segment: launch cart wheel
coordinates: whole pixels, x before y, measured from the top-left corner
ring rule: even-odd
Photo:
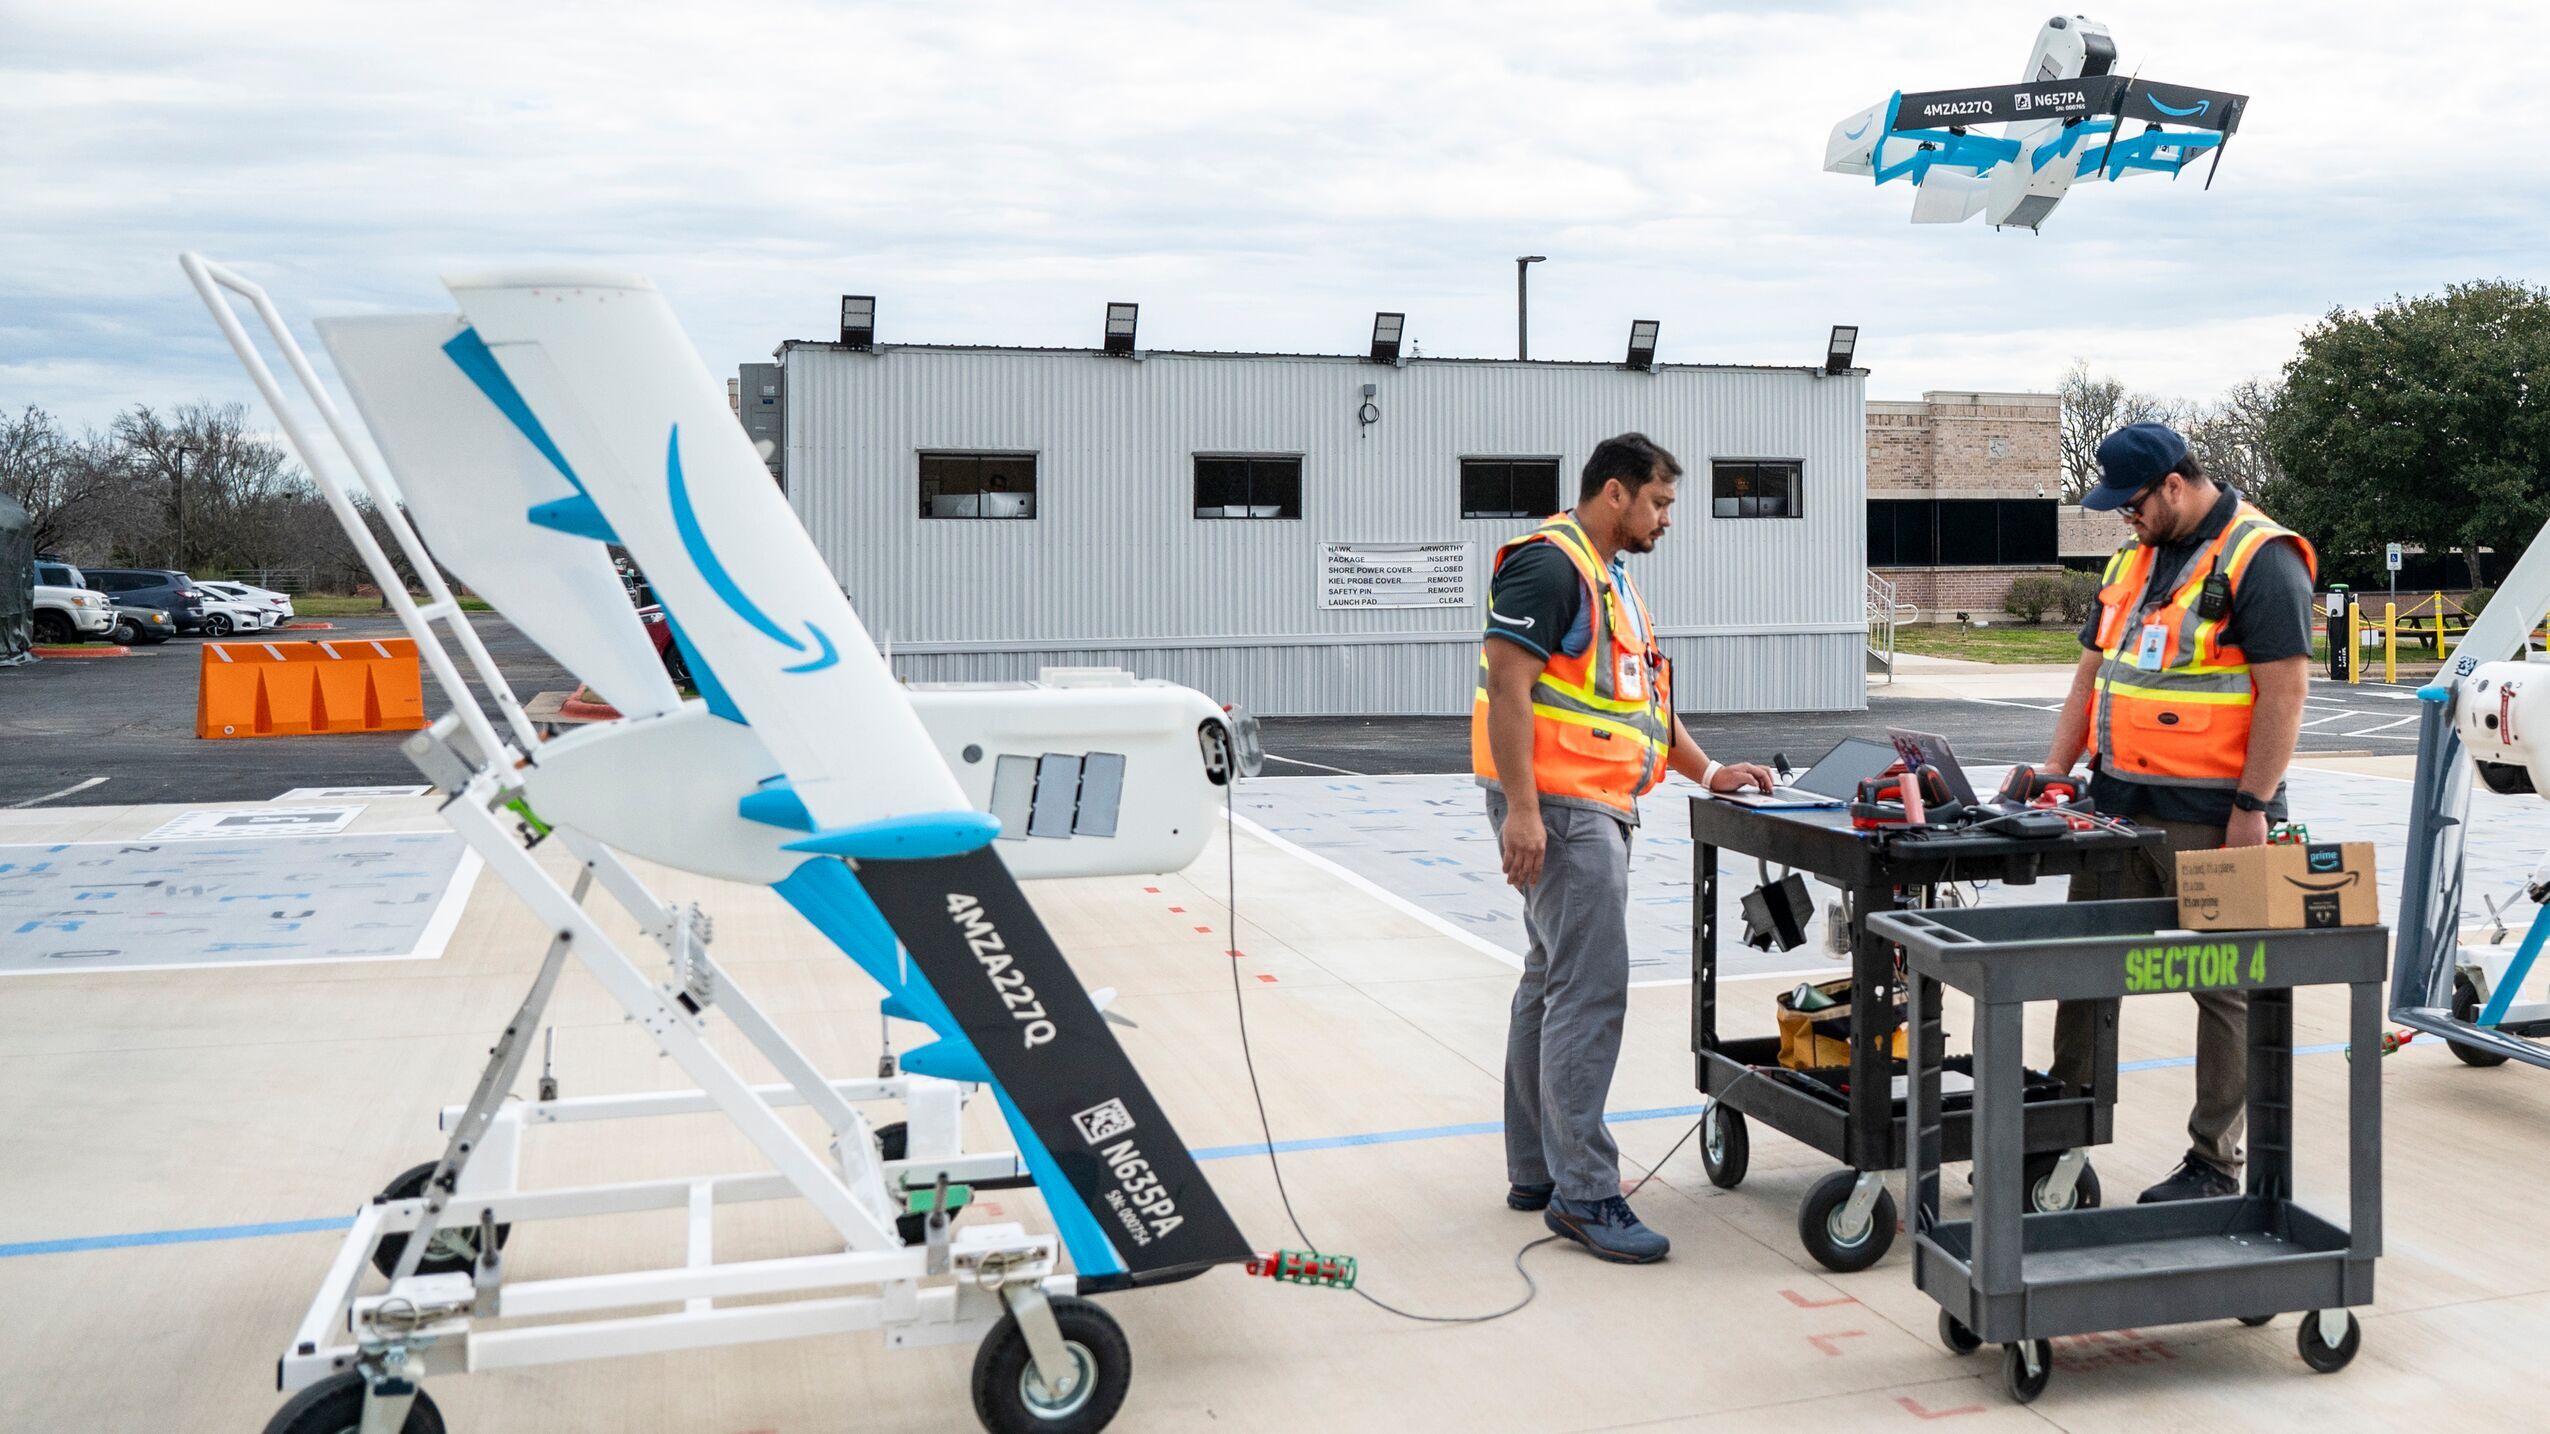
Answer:
[[[1971,1329],[1944,1308],[1940,1313],[1938,1328],[1942,1343],[1950,1352],[1961,1357],[1972,1354],[1981,1347],[1982,1341]]]
[[[357,1371],[334,1374],[294,1395],[269,1421],[263,1434],[357,1434],[361,1424],[366,1387],[365,1377]],[[431,1397],[419,1388],[402,1427],[402,1434],[444,1434],[446,1425]]]
[[[1741,1114],[1713,1097],[1702,1117],[1701,1150],[1705,1174],[1713,1185],[1722,1189],[1735,1189],[1745,1179],[1749,1168],[1749,1134],[1746,1121]]]
[[[478,1226],[473,1222],[463,1225],[440,1228],[435,1233],[415,1272],[420,1275],[467,1273],[475,1268],[478,1252]],[[428,1161],[403,1172],[383,1190],[381,1200],[401,1200],[421,1197],[437,1163]],[[403,1232],[383,1234],[372,1252],[372,1264],[385,1276],[394,1273],[408,1238]],[[497,1246],[502,1249],[509,1239],[510,1223],[496,1225]]]
[[[2456,976],[2451,1013],[2456,1020],[2475,1021],[2482,1007],[2475,985],[2467,976]],[[2448,1047],[2454,1056],[2467,1065],[2484,1068],[2502,1065],[2509,1059],[2507,1055],[2472,1044],[2448,1040]]]
[[[1059,1395],[1048,1389],[1032,1368],[1027,1341],[1014,1315],[1004,1315],[979,1347],[972,1378],[972,1397],[980,1421],[992,1434],[1091,1434],[1108,1426],[1126,1397],[1131,1374],[1129,1345],[1115,1320],[1092,1301],[1059,1295],[1049,1300],[1077,1378],[1070,1390]]]

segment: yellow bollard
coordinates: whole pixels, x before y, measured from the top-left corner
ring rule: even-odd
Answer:
[[[2397,623],[2397,604],[2386,602],[2384,631],[2385,671],[2385,684],[2396,685]]]
[[[2362,628],[2361,603],[2349,603],[2348,608],[2346,639],[2349,652],[2348,663],[2348,685],[2360,684],[2362,664],[2362,648],[2360,637]]]

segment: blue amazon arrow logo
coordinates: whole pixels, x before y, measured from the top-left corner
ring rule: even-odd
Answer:
[[[2155,92],[2145,92],[2152,106],[2164,114],[2174,117],[2203,116],[2210,109],[2210,99],[2199,100],[2192,107],[2182,108],[2171,105],[2160,99]]]
[[[1867,131],[1875,116],[1871,116],[1864,118],[1858,129],[1845,131],[1845,138],[1854,142]]]
[[[678,450],[678,423],[668,436],[667,475],[672,516],[686,553],[718,598],[734,613],[764,635],[793,652],[817,652],[809,661],[782,670],[791,674],[816,672],[836,664],[838,654],[830,638],[810,622],[805,625],[811,644],[792,635],[750,601],[711,549],[690,500]]]

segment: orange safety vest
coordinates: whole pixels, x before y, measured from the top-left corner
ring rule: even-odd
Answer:
[[[2220,534],[2186,566],[2173,593],[2147,594],[2154,552],[2139,541],[2130,541],[2111,558],[2105,571],[2097,640],[2103,658],[2096,677],[2093,735],[2101,771],[2130,780],[2179,788],[2236,789],[2245,766],[2255,698],[2251,669],[2242,651],[2221,641],[2230,605],[2209,620],[2197,612],[2205,581],[2219,571],[2235,596],[2248,566],[2267,545],[2280,539],[2295,542],[2315,578],[2317,556],[2308,541],[2277,524],[2244,500]]]
[[[1548,542],[1567,555],[1577,569],[1590,605],[1590,634],[1584,652],[1572,657],[1553,650],[1532,688],[1534,786],[1544,796],[1571,798],[1634,815],[1636,797],[1654,788],[1663,778],[1672,741],[1671,666],[1655,645],[1653,623],[1633,584],[1615,586],[1580,526],[1567,514],[1558,514],[1534,531],[1503,544],[1495,553],[1491,573],[1527,543]],[[1487,655],[1483,639],[1471,730],[1473,773],[1486,786],[1498,783],[1488,735]],[[1624,603],[1634,606],[1638,622],[1633,628]]]

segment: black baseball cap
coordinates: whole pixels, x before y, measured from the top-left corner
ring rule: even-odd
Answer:
[[[2131,424],[2109,435],[2095,450],[2101,480],[2082,497],[2083,508],[2099,511],[2114,510],[2173,471],[2187,456],[2190,449],[2184,437],[2166,424],[2148,421]]]

